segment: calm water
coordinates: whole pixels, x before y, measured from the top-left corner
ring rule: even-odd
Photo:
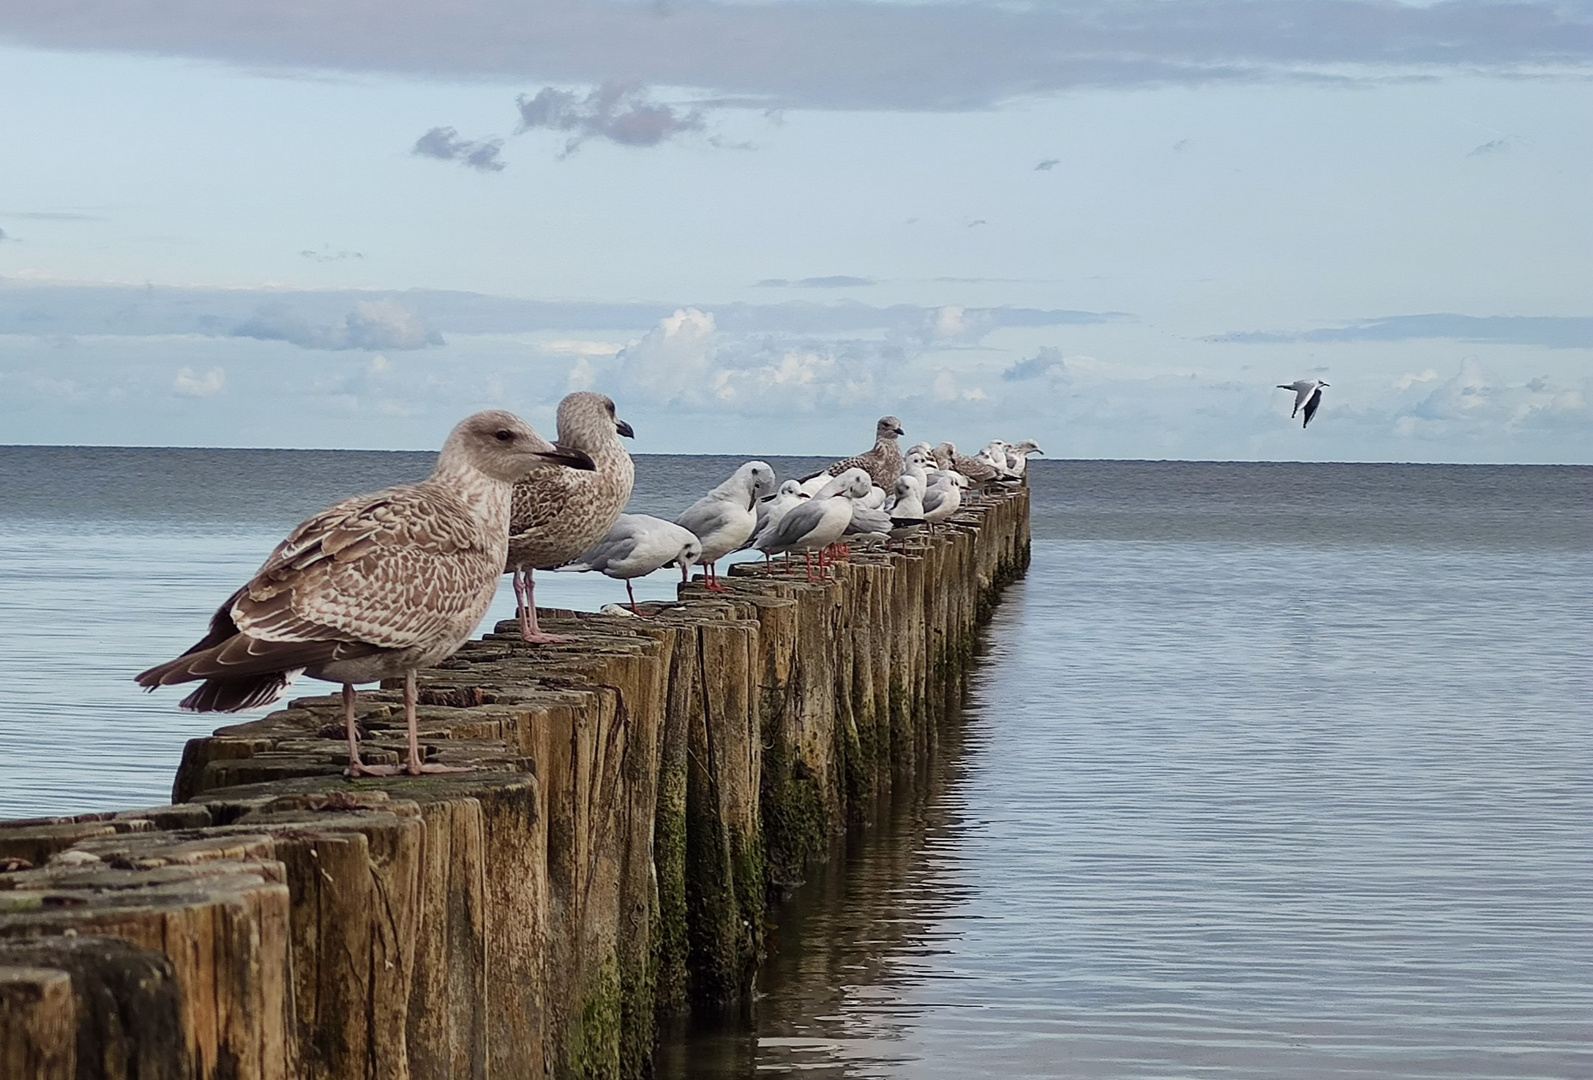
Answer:
[[[1593,675],[1593,469],[1059,462],[1036,474],[1034,567],[1001,606],[965,712],[917,799],[896,807],[852,852],[845,872],[814,882],[783,912],[753,1020],[672,1038],[659,1057],[665,1076],[970,1077],[1593,1077]],[[139,695],[126,676],[192,642],[210,611],[299,517],[338,495],[424,474],[430,455],[0,450],[0,816],[162,801],[181,740],[214,725],[176,712],[174,696]],[[671,513],[735,462],[726,459],[640,459],[638,508]],[[545,602],[591,607],[624,591],[605,580],[547,575]],[[659,574],[648,595],[669,595],[669,578]]]

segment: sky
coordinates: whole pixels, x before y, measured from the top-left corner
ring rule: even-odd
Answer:
[[[165,3],[0,1],[0,443],[432,448],[471,410],[510,407],[550,434],[557,400],[574,388],[606,391],[637,430],[636,453],[857,453],[882,413],[901,416],[910,441],[1038,440],[1052,458],[1593,463],[1593,1],[1227,0],[1036,2],[486,0],[466,5],[410,0],[169,0]],[[1330,384],[1309,430],[1288,417],[1296,378]]]

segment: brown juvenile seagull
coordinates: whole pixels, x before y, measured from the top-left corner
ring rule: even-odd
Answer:
[[[416,671],[452,655],[469,637],[493,600],[507,548],[512,485],[534,467],[552,463],[590,471],[594,464],[585,454],[550,444],[511,412],[485,411],[465,419],[451,433],[428,480],[344,500],[304,522],[276,548],[255,576],[218,609],[206,636],[179,658],[138,675],[137,682],[146,688],[204,680],[180,705],[195,712],[233,712],[273,702],[299,673],[342,684],[351,776],[396,774],[401,767],[364,765],[358,753],[353,684],[404,676],[409,773],[461,771],[421,762],[416,719]]]
[[[898,419],[893,416],[884,416],[877,421],[875,446],[866,453],[834,463],[823,471],[828,475],[837,477],[852,468],[861,468],[868,472],[874,484],[890,492],[903,471],[904,460],[897,441],[904,432]],[[819,473],[802,479],[811,479]]]
[[[991,465],[976,458],[972,458],[959,454],[954,444],[946,441],[933,448],[932,455],[939,469],[952,470],[962,474],[974,485],[984,484],[1000,479],[1000,473]]]
[[[533,571],[560,568],[583,554],[604,538],[629,502],[634,483],[634,466],[619,437],[634,438],[632,426],[616,417],[614,401],[593,391],[568,394],[559,405],[557,416],[559,446],[588,454],[596,470],[584,473],[560,468],[537,468],[514,487],[507,556],[500,569],[512,575],[522,636],[531,644],[561,643],[569,639],[541,631],[536,618]]]

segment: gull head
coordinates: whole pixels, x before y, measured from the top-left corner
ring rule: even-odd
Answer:
[[[877,420],[876,433],[876,441],[892,440],[905,434],[899,419],[894,416],[887,415]]]
[[[684,543],[680,552],[675,561],[683,570],[687,570],[701,559],[702,553],[702,547],[699,539],[694,536]]]
[[[559,445],[578,448],[589,453],[611,444],[617,445],[617,436],[633,438],[634,432],[630,425],[616,416],[615,404],[608,396],[593,392],[584,391],[568,394],[560,403],[557,414]]]
[[[520,417],[502,410],[488,410],[468,416],[453,429],[439,456],[438,472],[468,468],[499,481],[514,483],[537,467],[551,463],[587,471],[593,470],[595,466],[590,456],[582,450],[554,445],[538,434]]]
[[[740,470],[749,489],[755,497],[775,489],[776,475],[774,468],[765,461],[755,460],[744,464]]]
[[[866,471],[860,470],[848,470],[848,483],[838,494],[844,497],[855,500],[864,498],[868,496],[873,487],[872,479]]]

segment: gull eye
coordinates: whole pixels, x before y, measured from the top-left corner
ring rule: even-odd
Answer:
[[[514,440],[515,436],[513,432],[507,429],[500,429],[494,433],[494,438],[503,443],[508,443]]]

